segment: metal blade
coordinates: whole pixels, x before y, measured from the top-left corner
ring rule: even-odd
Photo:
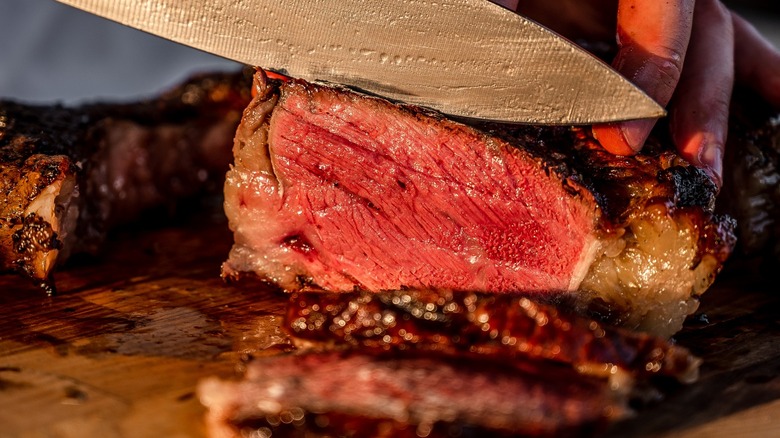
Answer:
[[[74,0],[58,0],[64,3],[177,42],[244,63],[279,71],[308,80],[324,80],[350,85],[391,98],[433,108],[445,113],[464,117],[536,124],[583,124],[663,116],[664,110],[640,90],[605,64],[575,45],[533,22],[486,0]]]

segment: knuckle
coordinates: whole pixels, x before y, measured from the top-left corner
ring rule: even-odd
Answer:
[[[681,76],[683,66],[684,52],[676,47],[664,46],[666,47],[660,47],[654,58],[650,61],[657,72],[659,82],[674,88]]]

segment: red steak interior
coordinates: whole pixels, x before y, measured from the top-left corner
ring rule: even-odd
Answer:
[[[511,291],[521,284],[528,290],[574,290],[584,274],[583,265],[593,258],[595,201],[572,196],[520,149],[513,148],[462,125],[410,113],[401,118],[388,102],[320,89],[287,94],[279,101],[271,118],[268,138],[273,176],[263,172],[242,183],[235,194],[243,225],[254,228],[246,243],[254,247],[266,246],[275,263],[283,265],[273,270],[284,285],[295,280],[295,275],[305,275],[329,290],[349,290],[358,287],[374,290],[405,287],[444,287],[486,291]]]

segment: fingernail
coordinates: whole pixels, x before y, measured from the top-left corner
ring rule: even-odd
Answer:
[[[724,149],[722,145],[717,143],[710,143],[703,147],[699,155],[698,160],[705,169],[716,186],[720,187],[722,182],[723,158],[723,151]]]
[[[655,123],[655,120],[631,120],[633,121],[622,122],[620,126],[621,135],[627,144],[633,151],[638,152],[642,147],[645,141],[649,135]]]

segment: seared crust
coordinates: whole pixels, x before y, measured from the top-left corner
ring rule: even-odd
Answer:
[[[445,291],[385,291],[377,293],[323,293],[317,290],[306,290],[292,295],[288,303],[284,327],[292,337],[314,343],[315,347],[328,348],[333,345],[370,351],[424,352],[442,356],[469,357],[511,363],[519,358],[529,358],[566,364],[584,373],[620,370],[641,378],[652,376],[665,376],[689,383],[696,380],[700,361],[683,348],[653,336],[613,328],[523,296]]]
[[[0,270],[17,270],[29,277],[45,281],[51,268],[49,254],[62,248],[58,237],[56,229],[37,212],[29,210],[30,204],[48,188],[61,183],[68,178],[74,178],[77,168],[68,157],[35,154],[18,163],[0,163]]]

